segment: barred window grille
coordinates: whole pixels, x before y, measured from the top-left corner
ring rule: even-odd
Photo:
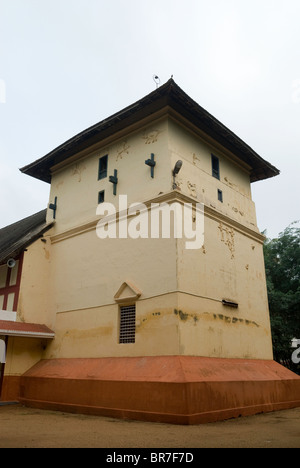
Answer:
[[[119,343],[135,343],[136,321],[136,308],[135,304],[130,306],[126,306],[120,307],[120,330]]]

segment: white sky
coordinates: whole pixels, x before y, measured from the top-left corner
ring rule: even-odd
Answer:
[[[264,158],[280,169],[283,174],[273,179],[256,183],[252,185],[253,198],[256,204],[259,228],[267,231],[269,237],[275,237],[292,222],[300,219],[299,201],[300,197],[300,131],[300,0],[131,0],[0,0],[0,228],[45,208],[48,202],[49,185],[22,174],[18,169],[41,157],[74,135],[118,111],[154,90],[153,74],[158,74],[163,85],[173,74],[176,82],[186,93],[233,131]]]

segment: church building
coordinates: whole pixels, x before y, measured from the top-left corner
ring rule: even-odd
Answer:
[[[30,407],[179,424],[195,424],[300,406],[300,378],[273,360],[272,343],[263,251],[264,238],[257,225],[255,205],[251,195],[251,184],[279,175],[279,171],[186,94],[171,78],[144,98],[80,133],[46,155],[21,169],[22,173],[50,184],[49,204],[46,210],[0,230],[0,401],[18,401]]]

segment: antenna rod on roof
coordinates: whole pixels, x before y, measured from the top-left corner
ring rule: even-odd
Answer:
[[[157,75],[153,75],[153,79],[156,84],[156,88],[157,90],[161,82],[159,77]]]

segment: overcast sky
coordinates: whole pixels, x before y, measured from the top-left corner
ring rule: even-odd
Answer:
[[[20,173],[19,168],[43,156],[71,137],[139,99],[154,90],[153,74],[158,74],[163,85],[172,75],[177,84],[191,97],[228,127],[264,158],[281,170],[280,177],[252,184],[253,198],[256,204],[259,228],[267,231],[269,237],[275,237],[292,222],[300,219],[300,153],[300,0],[130,0],[0,0],[0,228],[45,208],[48,202],[49,185]]]

